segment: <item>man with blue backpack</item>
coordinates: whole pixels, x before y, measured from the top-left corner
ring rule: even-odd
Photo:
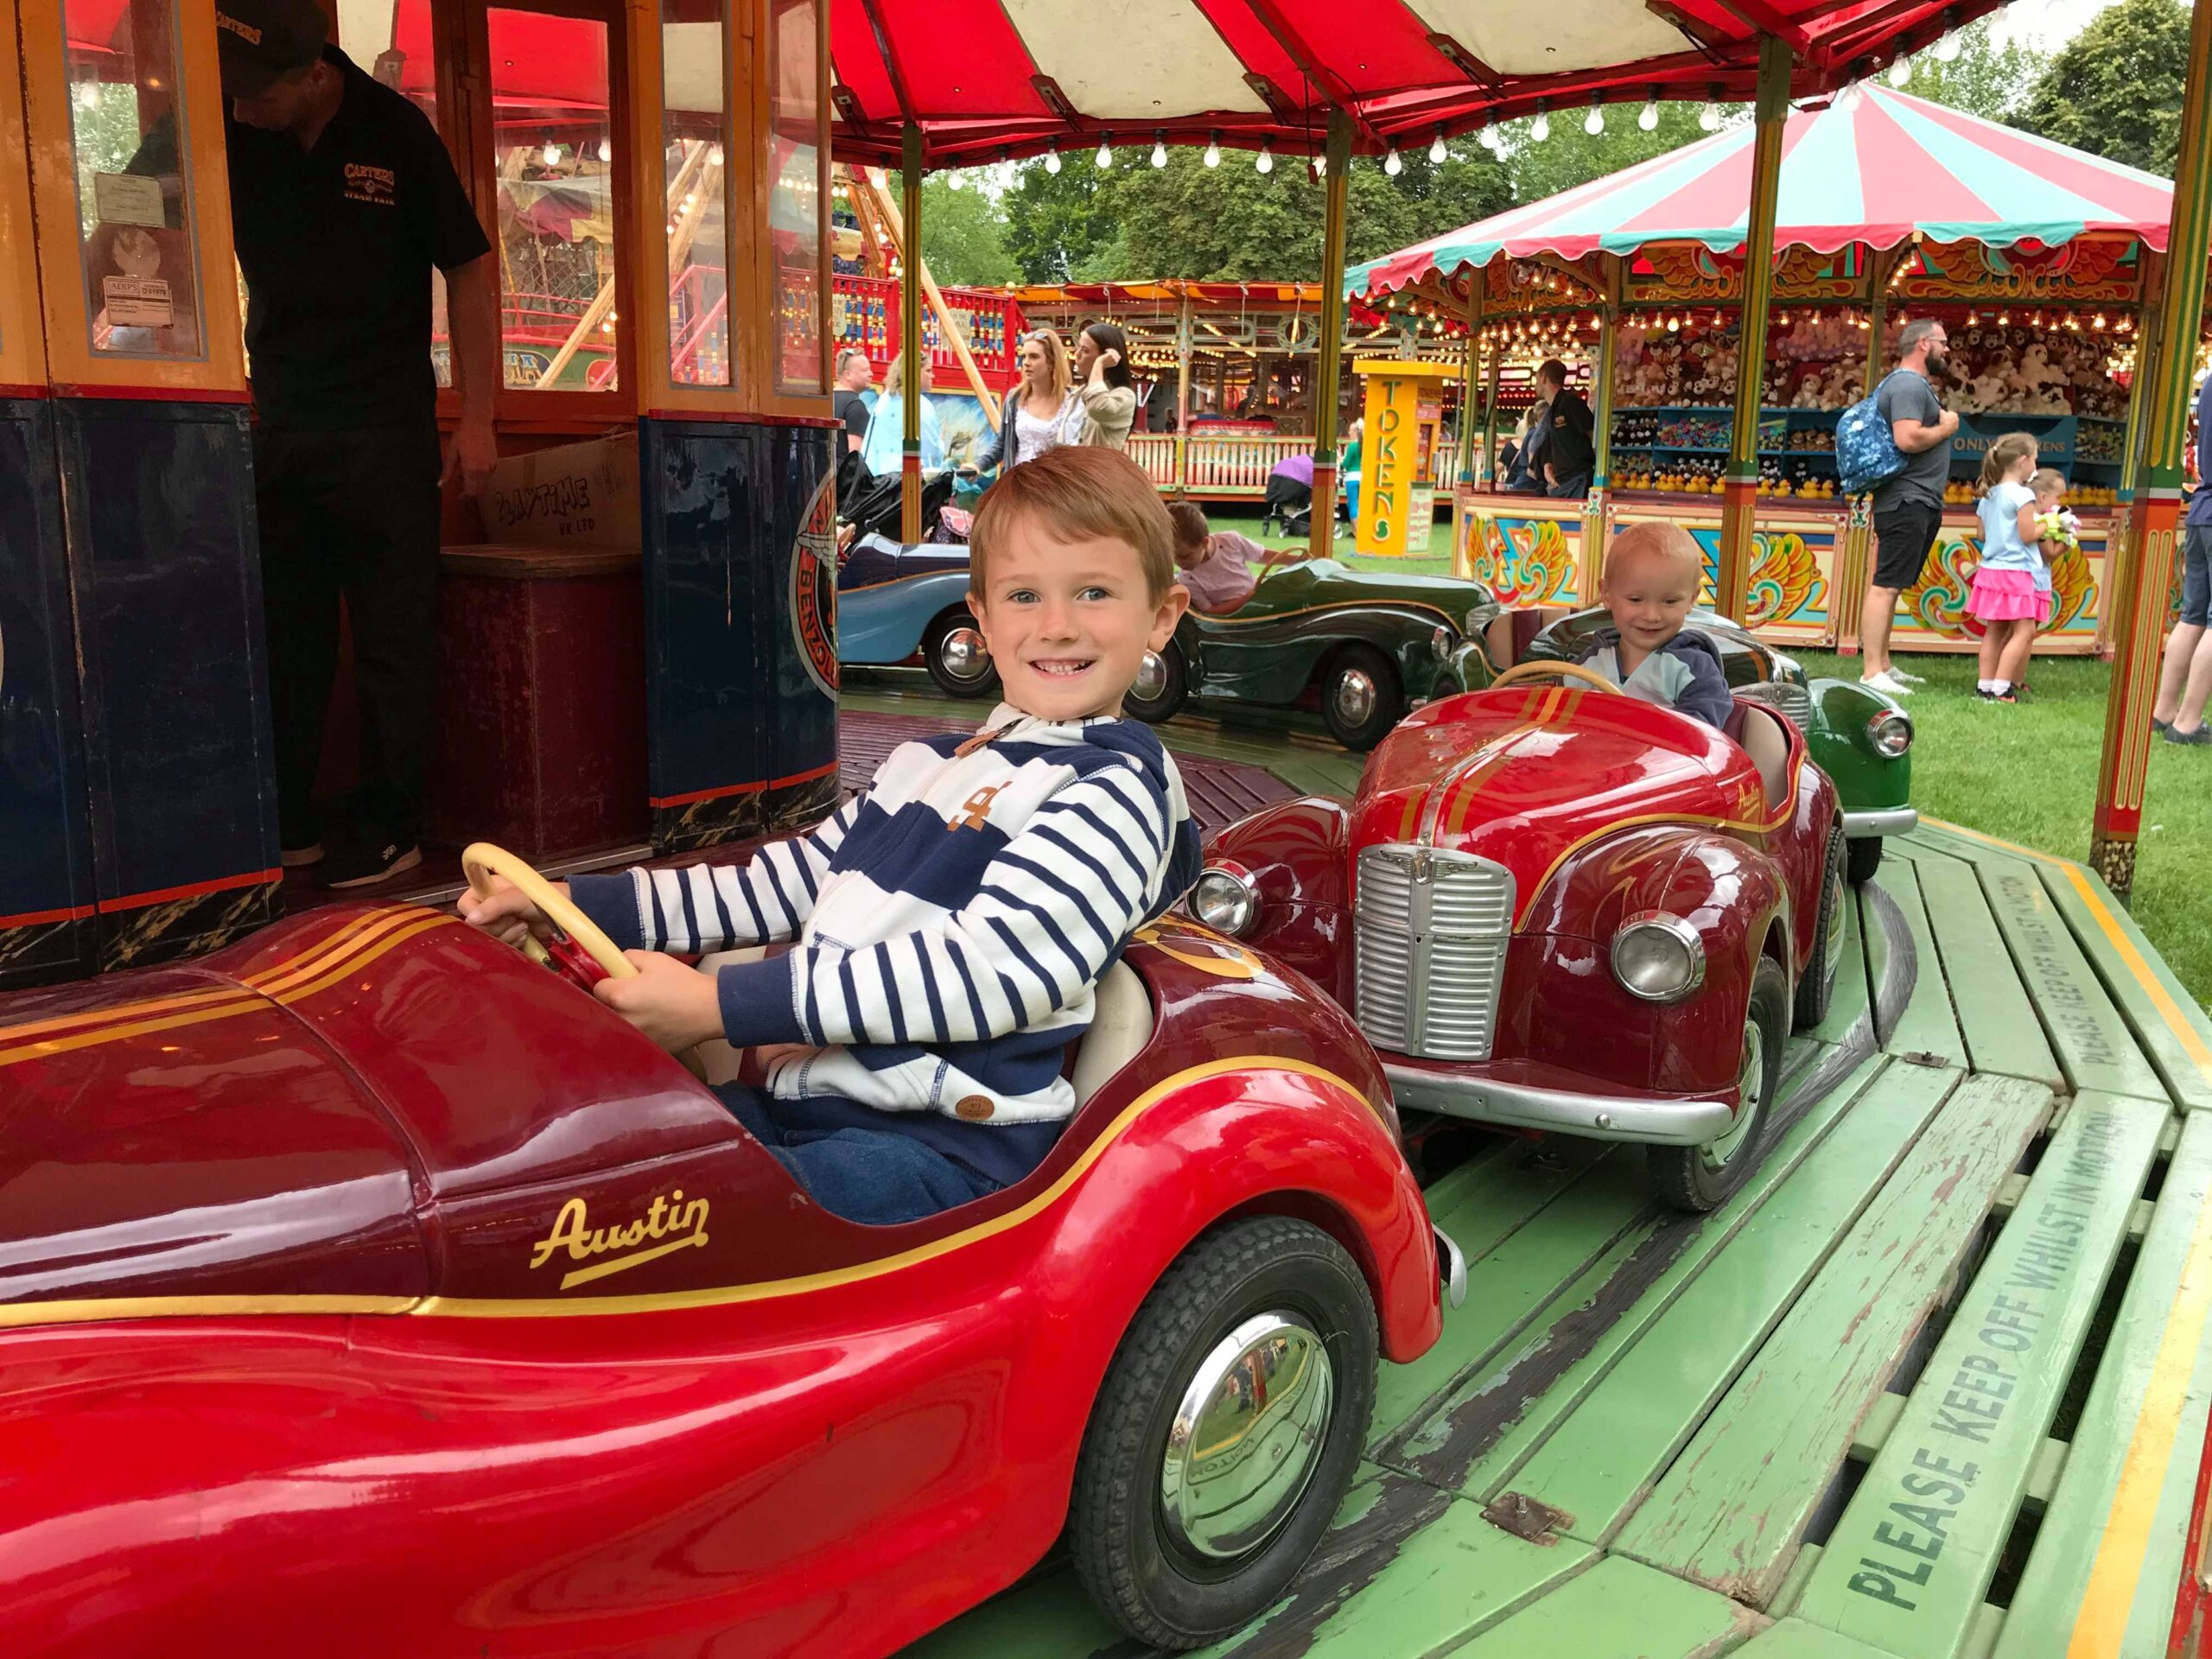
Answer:
[[[1900,594],[1918,582],[1940,525],[1958,415],[1942,407],[1931,383],[1948,368],[1946,330],[1939,321],[1917,320],[1906,324],[1900,335],[1898,364],[1867,398],[1840,417],[1837,442],[1839,472],[1847,493],[1871,489],[1877,556],[1861,618],[1862,683],[1894,696],[1908,696],[1922,677],[1895,668],[1888,648],[1894,612]]]

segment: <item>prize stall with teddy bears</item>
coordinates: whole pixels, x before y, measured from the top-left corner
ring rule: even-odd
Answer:
[[[2164,181],[1880,87],[1866,86],[1789,118],[1757,438],[1759,480],[1747,618],[1776,642],[1853,649],[1873,549],[1868,504],[1840,490],[1834,451],[1837,418],[1892,365],[1904,322],[1925,316],[1945,323],[1951,358],[1940,395],[1961,416],[1942,526],[1922,580],[1901,599],[1894,642],[1903,649],[1971,650],[1980,643],[1964,605],[1979,550],[1974,481],[1989,443],[2010,430],[2036,435],[2042,462],[2065,474],[2079,535],[2052,572],[2059,601],[2038,649],[2088,653],[2104,643],[2101,594],[2114,507],[2127,487],[2137,321],[2160,279],[2171,188]],[[1722,478],[1732,445],[1745,270],[1742,219],[1751,130],[1748,125],[1355,269],[1346,281],[1368,303],[1461,317],[1471,323],[1469,378],[1487,390],[1484,437],[1464,461],[1454,528],[1455,566],[1519,605],[1579,604],[1592,597],[1605,537],[1639,519],[1665,517],[1692,530],[1718,575]],[[1589,495],[1580,501],[1503,493],[1494,473],[1500,441],[1513,431],[1536,364],[1560,358],[1597,413],[1598,461]]]

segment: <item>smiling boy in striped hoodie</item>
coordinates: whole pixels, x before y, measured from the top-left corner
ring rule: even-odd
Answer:
[[[826,1208],[855,1221],[885,1224],[928,1215],[1013,1185],[1041,1164],[1074,1109],[1065,1053],[1091,1022],[1095,985],[1137,928],[1162,912],[1198,874],[1198,842],[1175,766],[1150,728],[1119,714],[1147,651],[1165,645],[1189,598],[1173,579],[1172,524],[1149,480],[1118,452],[1071,447],[1014,470],[986,496],[972,530],[970,604],[1000,673],[1006,699],[976,734],[907,742],[889,755],[868,787],[810,834],[762,848],[750,863],[575,878],[569,894],[641,970],[597,987],[600,998],[671,1051],[716,1036],[766,1052],[767,1089],[727,1084],[716,1092]],[[543,920],[518,893],[505,889],[460,906],[467,920],[503,935]],[[790,953],[706,975],[655,951],[702,952],[794,939]]]

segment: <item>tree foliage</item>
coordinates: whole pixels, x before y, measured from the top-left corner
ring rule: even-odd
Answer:
[[[1912,74],[1903,92],[1988,120],[2017,124],[2049,60],[2044,54],[2016,40],[1999,46],[1994,42],[1986,19],[1960,30],[1960,54],[1949,64],[1939,60],[1932,51],[1924,51],[1911,59]]]
[[[2018,124],[2047,138],[2120,162],[2171,177],[2175,168],[2190,29],[2190,10],[2172,0],[2119,0],[2050,57],[2019,114]]]
[[[921,218],[923,254],[930,273],[941,285],[990,286],[1010,284],[1018,279],[1017,264],[1006,245],[1007,218],[1002,203],[976,183],[952,189],[948,175],[937,175],[924,179]]]
[[[1249,152],[1228,151],[1217,168],[1205,168],[1198,149],[1170,148],[1166,167],[1151,168],[1142,149],[1123,150],[1103,171],[1088,155],[1071,156],[1058,175],[1033,162],[1005,198],[1007,247],[1027,281],[1128,280],[1169,276],[1211,281],[1316,279],[1321,275],[1324,191],[1302,159],[1279,156],[1271,174],[1259,174]],[[1429,162],[1425,149],[1402,156],[1401,174],[1391,177],[1376,157],[1356,158],[1347,185],[1347,257],[1354,263],[1475,220],[1510,206],[1507,181],[1499,163],[1472,143],[1461,143],[1440,164]]]
[[[1605,105],[1604,130],[1593,136],[1584,130],[1585,111],[1567,111],[1549,118],[1549,137],[1540,142],[1533,137],[1533,119],[1502,123],[1497,130],[1516,205],[1541,200],[1709,137],[1698,124],[1701,105],[1668,101],[1658,105],[1656,126],[1647,133],[1637,124],[1638,105]],[[1738,106],[1723,106],[1724,118],[1735,118]]]

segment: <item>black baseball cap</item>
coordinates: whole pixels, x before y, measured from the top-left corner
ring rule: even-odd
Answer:
[[[253,98],[278,80],[304,69],[320,59],[328,37],[328,21],[317,0],[218,0],[216,14],[222,87],[227,97]]]

